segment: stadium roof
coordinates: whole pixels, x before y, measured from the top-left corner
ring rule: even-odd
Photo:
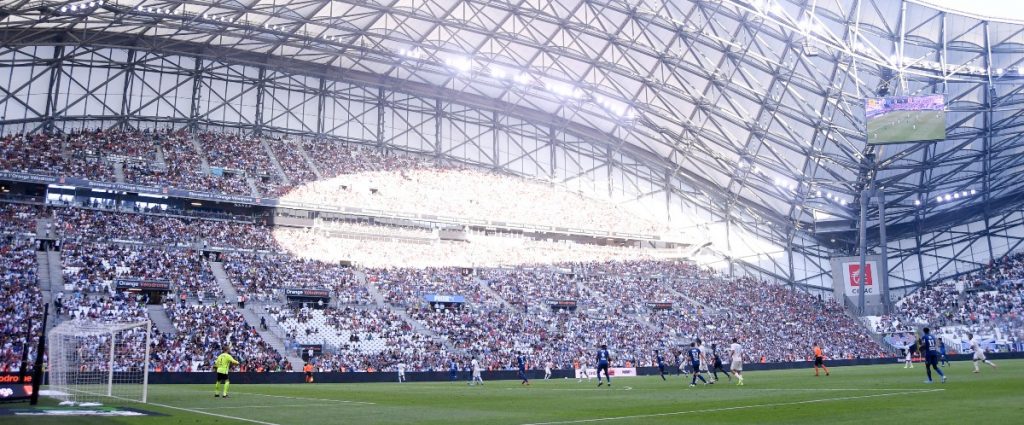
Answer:
[[[1018,204],[1024,165],[1019,132],[1024,74],[1024,26],[944,12],[912,0],[703,0],[590,1],[510,0],[241,0],[78,2],[4,0],[0,2],[3,46],[29,45],[44,40],[185,52],[296,70],[334,70],[341,79],[372,86],[386,85],[414,94],[449,97],[471,105],[557,123],[616,145],[641,150],[708,194],[729,214],[742,213],[812,232],[850,232],[862,190],[871,185],[885,189],[890,223],[921,223],[994,206]],[[864,141],[863,99],[883,92],[906,95],[944,93],[948,98],[949,138],[941,142],[870,147]]]

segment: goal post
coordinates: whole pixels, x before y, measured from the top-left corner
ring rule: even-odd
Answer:
[[[110,398],[145,403],[148,397],[148,374],[152,325],[150,321],[127,322],[108,322],[84,320],[72,320],[61,323],[50,331],[47,340],[49,359],[49,395],[61,401],[61,404],[82,405],[99,405]]]

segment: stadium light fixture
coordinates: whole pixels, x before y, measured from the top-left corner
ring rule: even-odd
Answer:
[[[504,70],[500,68],[496,67],[491,67],[490,69],[490,73],[492,77],[499,79],[503,79],[507,77],[507,72]]]
[[[975,195],[976,194],[976,190],[972,189],[970,192],[971,195]]]
[[[548,91],[560,96],[579,99],[583,97],[583,91],[577,88],[564,84],[556,83],[552,82],[548,82],[545,86]]]
[[[960,198],[960,194],[955,192],[953,194],[953,199],[956,200]]]
[[[943,201],[943,197],[941,195],[936,197],[936,202],[941,203]]]
[[[412,59],[421,59],[426,55],[421,49],[417,48],[411,49],[401,49],[400,52],[401,55]],[[328,40],[332,36],[327,36]]]
[[[947,194],[942,198],[946,201],[950,201],[952,200],[952,196],[948,194]]]
[[[920,206],[921,205],[921,201],[919,199],[915,199],[914,201],[914,205],[916,206]]]
[[[472,70],[472,60],[467,58],[459,57],[454,57],[452,58],[446,58],[445,61],[446,65],[459,71],[460,72],[467,72]]]

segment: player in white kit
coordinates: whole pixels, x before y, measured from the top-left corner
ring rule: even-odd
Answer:
[[[742,354],[743,356],[743,348],[738,342],[738,338],[734,338],[729,350],[731,353],[731,364],[730,371],[738,380],[737,385],[742,386],[744,385],[742,373],[743,365]]]
[[[582,382],[582,378],[586,378],[589,383],[592,379],[588,372],[586,360],[586,356],[581,356],[579,360],[578,360],[576,364],[576,368],[579,369],[580,373],[578,380],[578,382]]]
[[[469,385],[475,385],[478,383],[483,386],[483,381],[481,375],[481,370],[479,362],[475,357],[471,361],[472,377]]]
[[[397,366],[398,374],[398,382],[402,383],[406,381],[406,377],[405,374],[407,366],[404,362],[400,362]]]
[[[904,368],[913,368],[913,364],[912,359],[913,352],[911,348],[912,347],[909,343],[905,348]]]
[[[697,346],[700,350],[701,361],[700,362],[700,369],[699,373],[705,373],[710,375],[710,370],[709,366],[713,364],[713,360],[710,354],[710,350],[704,346],[702,341],[700,339],[696,339]],[[716,381],[712,379],[709,383],[713,385]]]
[[[970,347],[974,354],[973,357],[974,373],[980,373],[979,366],[979,362],[983,362],[989,365],[994,369],[997,367],[992,361],[988,361],[984,353],[984,348],[982,348],[978,342],[974,337],[973,334],[968,333],[968,338],[970,341]]]
[[[543,380],[547,380],[551,377],[552,373],[553,364],[550,360],[546,362],[545,363],[545,374]]]

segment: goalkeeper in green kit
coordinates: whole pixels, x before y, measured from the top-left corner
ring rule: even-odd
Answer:
[[[240,363],[229,354],[230,346],[226,345],[222,353],[217,357],[214,364],[217,375],[215,387],[215,397],[219,397],[228,398],[228,387],[230,383],[228,376],[231,365],[237,365]],[[223,383],[223,390],[221,390],[221,386]]]

